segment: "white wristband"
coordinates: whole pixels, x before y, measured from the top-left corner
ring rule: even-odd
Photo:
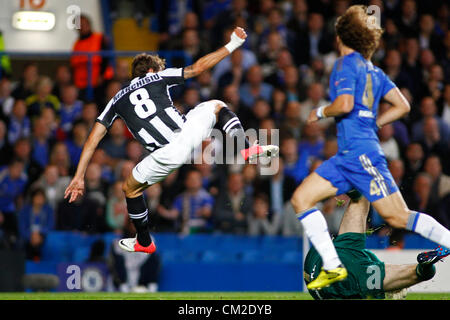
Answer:
[[[326,106],[322,106],[318,108],[316,112],[316,114],[319,119],[326,118],[325,113],[324,115],[324,110]]]
[[[231,36],[231,40],[225,46],[226,49],[231,53],[236,49],[242,45],[245,41],[245,39],[243,39],[237,36],[235,32],[233,32]]]

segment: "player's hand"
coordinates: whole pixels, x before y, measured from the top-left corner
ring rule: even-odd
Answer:
[[[307,124],[315,122],[319,120],[319,119],[317,115],[317,109],[312,109],[310,113],[308,118],[306,122],[307,122]]]
[[[71,203],[75,201],[78,197],[78,196],[82,196],[84,192],[84,178],[76,178],[75,176],[71,182],[67,188],[66,187],[64,198],[65,199],[69,198],[69,203]]]
[[[244,43],[247,36],[247,35],[243,29],[239,27],[236,27],[232,33],[230,39],[229,43],[225,45],[225,48],[231,53],[239,47]]]
[[[236,27],[233,32],[235,34],[240,38],[242,39],[246,39],[247,37],[247,35],[244,29],[240,27]]]

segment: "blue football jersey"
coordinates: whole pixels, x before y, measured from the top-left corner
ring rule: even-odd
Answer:
[[[330,98],[333,102],[339,95],[346,94],[354,95],[354,107],[352,111],[336,118],[339,153],[361,153],[366,151],[372,147],[379,148],[379,141],[377,135],[376,119],[378,110],[379,102],[395,85],[381,69],[375,66],[358,52],[354,52],[338,59],[335,63],[330,78]]]

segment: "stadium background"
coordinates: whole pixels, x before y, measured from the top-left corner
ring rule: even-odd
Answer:
[[[445,226],[450,228],[450,168],[449,164],[450,118],[450,9],[447,1],[300,1],[245,0],[203,1],[125,1],[54,1],[1,0],[0,151],[0,265],[0,291],[18,291],[45,286],[45,278],[22,283],[22,275],[44,274],[57,275],[59,286],[52,290],[77,291],[77,286],[68,288],[71,266],[81,267],[86,290],[159,291],[299,291],[303,290],[302,277],[303,235],[288,201],[293,190],[309,172],[337,151],[333,120],[305,126],[305,120],[311,108],[327,104],[328,76],[336,57],[333,26],[335,19],[352,3],[374,4],[381,8],[381,22],[385,32],[382,43],[372,59],[375,64],[381,66],[407,97],[412,107],[409,117],[380,129],[380,141],[388,159],[390,169],[410,208],[429,213]],[[153,256],[125,255],[114,249],[113,240],[130,231],[120,182],[146,153],[132,138],[121,120],[117,120],[88,167],[85,198],[73,206],[62,199],[63,192],[75,169],[83,144],[96,117],[113,95],[129,81],[129,64],[134,54],[144,51],[155,52],[166,58],[169,66],[184,66],[224,44],[234,25],[244,27],[249,37],[243,47],[213,69],[171,92],[176,107],[184,113],[200,102],[213,98],[223,99],[235,110],[246,128],[280,129],[280,172],[274,177],[261,176],[257,166],[193,165],[184,167],[160,185],[151,188],[146,192],[159,254]],[[372,209],[368,224],[373,233],[368,238],[368,245],[388,260],[401,255],[404,263],[413,263],[417,250],[436,246],[421,237],[389,228]],[[12,14],[24,11],[54,13],[55,26],[49,31],[26,30]],[[321,204],[332,233],[336,233],[344,210],[332,199]],[[74,48],[80,34],[73,27],[77,10],[86,15],[96,36],[87,33],[81,38],[87,41]],[[419,290],[450,291],[448,278],[437,278]],[[47,26],[50,21],[40,21],[30,27]]]

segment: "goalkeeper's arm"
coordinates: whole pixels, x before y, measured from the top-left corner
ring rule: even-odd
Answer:
[[[200,74],[206,70],[210,69],[244,43],[247,36],[243,28],[236,27],[233,32],[230,39],[229,43],[217,50],[203,57],[198,60],[192,65],[188,66],[184,68],[184,78],[186,79],[194,77]]]

